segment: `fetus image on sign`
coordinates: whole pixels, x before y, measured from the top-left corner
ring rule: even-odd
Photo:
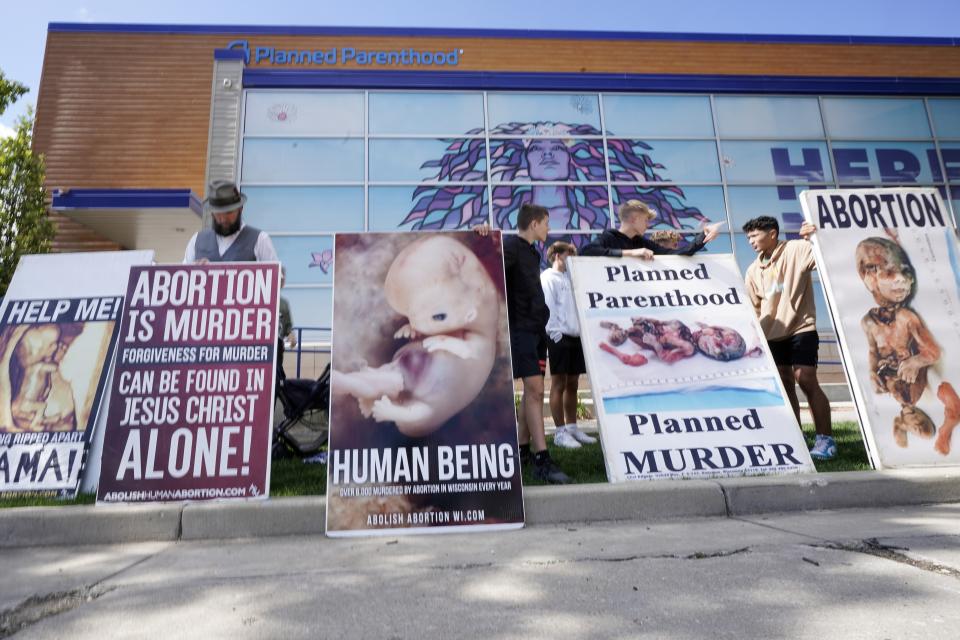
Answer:
[[[893,420],[893,439],[899,447],[908,447],[910,434],[927,439],[933,438],[938,431],[931,418],[917,405],[928,387],[928,370],[940,360],[941,348],[919,314],[910,306],[917,290],[917,274],[906,251],[901,247],[893,230],[886,230],[890,238],[870,237],[857,244],[855,257],[858,274],[878,306],[870,309],[862,318],[861,325],[868,342],[871,383],[877,394],[889,394],[901,405],[901,413]],[[948,455],[952,431],[960,421],[960,399],[950,382],[942,381],[937,390],[936,396],[944,406],[944,420],[934,446],[939,453]]]
[[[73,431],[78,429],[77,413],[72,384],[63,377],[61,367],[64,357],[77,337],[83,330],[83,323],[25,325],[9,336],[17,338],[9,345],[9,353],[4,355],[9,375],[9,410],[12,421],[11,431]]]
[[[382,285],[382,294],[391,314],[381,333],[389,331],[387,338],[391,346],[383,362],[335,363],[331,379],[331,390],[335,397],[349,396],[355,399],[362,415],[379,423],[393,423],[402,434],[409,437],[422,437],[433,433],[477,398],[487,381],[496,360],[500,305],[500,296],[489,273],[475,253],[463,243],[444,233],[415,240],[403,247],[391,261]]]
[[[728,327],[708,325],[697,321],[697,330],[691,330],[684,322],[675,319],[663,320],[646,317],[630,318],[630,324],[625,327],[614,321],[601,321],[600,326],[609,331],[607,340],[600,343],[600,349],[610,354],[628,366],[642,366],[648,363],[648,358],[634,347],[650,352],[663,363],[672,364],[699,354],[716,361],[726,362],[745,357],[758,357],[763,353],[759,345],[748,349],[746,341],[738,331]]]

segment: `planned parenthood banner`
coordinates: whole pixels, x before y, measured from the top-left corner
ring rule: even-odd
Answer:
[[[270,455],[277,337],[279,265],[275,263],[219,263],[215,264],[139,267],[131,270],[118,346],[97,498],[99,502],[124,502],[264,498],[269,494]]]
[[[498,231],[485,238],[470,232],[337,235],[335,240],[333,345],[326,532],[332,536],[410,533],[521,527],[524,518],[500,241]]]
[[[28,492],[75,496],[88,447],[95,431],[111,363],[128,271],[131,265],[150,263],[152,251],[23,256],[0,308],[0,495]]]
[[[792,473],[813,471],[812,463],[752,307],[744,291],[742,278],[732,255],[692,257],[658,256],[650,262],[631,258],[576,257],[569,260],[586,362],[597,410],[608,478],[611,482],[666,478],[689,478]]]
[[[949,213],[936,189],[898,188],[892,189],[824,190],[802,192],[801,201],[806,219],[819,227],[814,240],[820,275],[834,317],[844,365],[850,381],[871,458],[876,468],[960,464],[960,443],[952,436],[960,417],[960,296],[960,251]]]

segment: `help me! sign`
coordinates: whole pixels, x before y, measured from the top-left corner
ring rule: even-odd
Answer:
[[[132,268],[120,331],[97,498],[99,502],[136,502],[268,497],[269,492],[270,456],[277,335],[279,265],[259,263],[220,263],[201,265],[169,265]]]

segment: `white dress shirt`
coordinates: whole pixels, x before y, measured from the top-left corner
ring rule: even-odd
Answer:
[[[559,342],[563,335],[580,336],[580,329],[575,304],[572,285],[568,272],[561,272],[551,267],[543,271],[540,277],[546,303],[550,311],[550,317],[546,326],[546,331],[549,337],[555,342]]]

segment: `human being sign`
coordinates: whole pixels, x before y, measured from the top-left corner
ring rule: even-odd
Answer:
[[[334,258],[334,311],[327,497],[327,535],[335,536],[521,527],[523,523],[523,505],[504,290],[503,264],[498,231],[485,238],[470,232],[337,235]]]

